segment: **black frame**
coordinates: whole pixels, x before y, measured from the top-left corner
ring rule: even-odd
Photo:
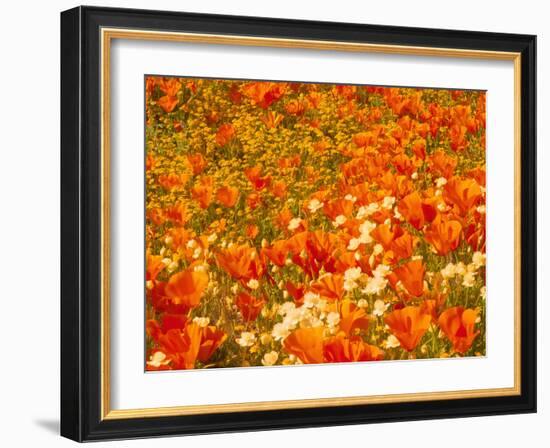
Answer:
[[[61,13],[61,373],[61,435],[79,441],[289,428],[536,412],[536,85],[536,36],[511,34],[413,28],[325,22],[90,7],[78,7]],[[521,395],[496,397],[314,408],[112,420],[101,420],[100,331],[101,327],[100,240],[101,219],[100,136],[100,27],[193,32],[199,33],[389,44],[412,46],[521,52],[521,298]]]

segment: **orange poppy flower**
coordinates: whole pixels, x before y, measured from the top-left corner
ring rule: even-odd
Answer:
[[[333,300],[340,300],[345,293],[344,286],[344,279],[343,275],[339,274],[325,274],[320,278],[313,283],[311,285],[312,290],[316,293],[328,299]]]
[[[200,348],[201,342],[201,329],[196,323],[190,323],[182,330],[172,329],[159,337],[159,345],[160,349],[167,357],[171,362],[170,366],[175,369],[194,369]]]
[[[155,159],[151,154],[148,154],[146,158],[146,170],[148,171],[154,168],[156,164],[156,160]]]
[[[231,141],[234,137],[236,132],[234,126],[229,123],[225,123],[220,126],[215,136],[215,140],[218,146],[222,147]]]
[[[165,95],[158,99],[157,103],[166,113],[170,113],[174,110],[178,103],[178,97],[174,96]]]
[[[459,152],[465,150],[467,146],[467,140],[466,136],[467,132],[467,127],[465,126],[456,124],[451,126],[449,134],[451,145],[451,149],[456,152]]]
[[[247,196],[246,201],[248,207],[253,210],[257,208],[262,202],[262,198],[260,194],[253,192]]]
[[[278,113],[273,111],[268,111],[266,115],[265,115],[260,118],[265,125],[268,129],[273,129],[277,127],[282,121],[284,119],[284,115]]]
[[[438,320],[438,324],[447,337],[451,342],[455,351],[459,353],[463,354],[469,350],[473,342],[479,333],[479,330],[475,331],[475,325],[478,315],[478,311],[471,309],[465,309],[459,306],[448,309],[441,313]]]
[[[287,193],[287,184],[283,181],[276,181],[272,186],[270,190],[272,194],[276,197],[281,199],[285,197]]]
[[[422,296],[424,289],[424,282],[425,266],[421,260],[412,260],[394,269],[393,272],[402,283],[405,288],[410,295],[417,297]]]
[[[409,352],[414,350],[430,325],[431,319],[430,315],[423,312],[419,306],[408,306],[406,307],[392,311],[385,319],[385,323],[389,326],[390,330],[399,341],[402,347]]]
[[[305,292],[305,288],[303,284],[298,284],[296,285],[289,281],[285,282],[285,287],[288,292],[298,306],[300,306],[303,304],[303,300]]]
[[[446,154],[443,150],[437,150],[433,155],[429,157],[429,164],[430,168],[436,175],[444,177],[448,179],[452,176],[457,165],[458,161],[456,158]]]
[[[326,262],[332,254],[336,246],[336,235],[332,233],[321,230],[316,230],[308,234],[307,245],[308,252],[312,255],[314,259],[320,262]]]
[[[459,221],[443,219],[439,213],[434,221],[429,226],[425,233],[425,238],[434,248],[438,255],[444,256],[457,248],[460,242],[462,227]]]
[[[300,116],[304,114],[305,113],[307,108],[307,104],[303,101],[297,99],[293,99],[286,103],[284,107],[286,112],[290,115]]]
[[[256,165],[256,166],[248,168],[244,170],[245,175],[256,190],[261,190],[269,186],[271,182],[271,176],[267,175],[262,177],[261,172],[262,170],[260,166]]]
[[[224,343],[227,338],[225,332],[219,329],[214,326],[206,326],[208,327],[202,328],[201,341],[197,357],[198,360],[204,363],[208,361],[208,360],[219,347]]]
[[[236,304],[240,311],[243,318],[246,322],[255,321],[262,309],[265,304],[266,303],[264,299],[255,297],[251,295],[242,292],[237,295]]]
[[[216,254],[216,259],[220,268],[224,269],[227,273],[236,279],[241,280],[248,280],[252,278],[257,278],[259,273],[258,256],[256,249],[247,245],[232,245]]]
[[[352,139],[353,143],[359,147],[373,146],[376,145],[378,137],[378,133],[370,131],[366,132],[360,132],[354,135],[353,135]]]
[[[235,206],[239,198],[239,191],[237,188],[229,186],[223,186],[218,189],[216,195],[217,201],[226,207],[230,208]]]
[[[423,137],[422,139],[415,140],[411,148],[412,152],[419,158],[423,160],[426,158],[426,141]]]
[[[178,202],[173,205],[166,208],[164,212],[165,218],[170,221],[177,225],[183,225],[187,222],[189,217],[187,207],[184,202]]]
[[[289,252],[287,240],[280,240],[274,242],[270,247],[266,247],[262,249],[263,254],[269,258],[274,264],[280,267],[284,266]]]
[[[477,204],[480,199],[482,194],[479,186],[475,180],[470,178],[464,178],[454,177],[448,181],[444,188],[443,194],[446,201],[456,206],[462,215],[466,215],[473,206]]]
[[[351,216],[354,206],[353,202],[346,199],[339,199],[324,204],[323,209],[324,213],[333,221],[340,215],[347,217]]]
[[[196,154],[189,154],[187,155],[187,159],[190,165],[194,175],[197,175],[201,173],[205,168],[207,164],[207,162],[203,155],[199,153],[194,153]]]
[[[284,169],[296,167],[300,165],[301,163],[301,159],[300,155],[297,155],[293,157],[284,157],[279,159],[278,161],[278,165],[280,169]]]
[[[341,318],[339,324],[339,329],[348,335],[352,335],[355,330],[367,330],[369,323],[369,318],[364,309],[359,307],[349,300],[343,300],[339,306],[339,310]]]
[[[390,249],[395,255],[398,258],[403,259],[411,257],[413,253],[416,241],[416,240],[409,232],[405,231],[400,228],[401,235],[398,236],[391,242]]]
[[[201,298],[207,287],[209,282],[209,277],[207,273],[202,271],[190,271],[186,270],[175,274],[171,276],[165,287],[165,293],[170,302],[177,307],[182,309],[182,313],[186,313],[191,309],[199,305]]]
[[[425,220],[424,213],[422,207],[422,201],[420,196],[416,190],[406,196],[399,202],[398,209],[401,214],[412,226],[419,230],[424,226]]]
[[[244,86],[241,90],[244,95],[251,100],[251,103],[260,107],[266,109],[273,103],[281,98],[284,94],[286,90],[286,83],[258,82],[253,82]]]
[[[385,250],[389,250],[395,236],[396,232],[396,228],[392,229],[390,225],[386,224],[379,224],[374,230],[370,232],[370,235],[378,242],[383,246]]]
[[[213,193],[213,180],[210,176],[206,176],[201,178],[199,182],[194,185],[191,191],[193,197],[199,204],[202,209],[206,209],[212,201]]]
[[[324,354],[325,362],[331,363],[346,362],[355,362],[376,361],[384,359],[384,352],[377,347],[366,343],[359,337],[347,338],[340,334],[325,341],[324,346]]]
[[[163,174],[159,175],[158,179],[158,183],[165,189],[170,191],[181,188],[188,182],[189,176],[185,174],[179,174],[172,173],[168,174]]]
[[[182,86],[181,82],[176,78],[163,78],[158,80],[158,85],[160,89],[165,95],[172,96],[176,96]]]
[[[295,330],[288,336],[284,339],[283,346],[288,353],[296,356],[304,363],[308,364],[323,363],[324,359],[323,348],[323,328],[319,327],[314,328],[300,328]]]
[[[167,245],[176,250],[182,247],[189,241],[190,237],[189,231],[183,227],[174,227],[169,229],[166,236],[165,241]]]
[[[417,162],[403,153],[400,153],[393,158],[392,161],[393,166],[395,167],[398,173],[409,176],[417,169]]]
[[[247,237],[251,239],[254,239],[259,233],[259,229],[257,225],[253,224],[247,224],[245,232]]]
[[[146,256],[146,281],[154,281],[157,277],[160,272],[164,269],[166,265],[162,261],[163,257],[159,255],[151,255],[149,251],[147,251]]]

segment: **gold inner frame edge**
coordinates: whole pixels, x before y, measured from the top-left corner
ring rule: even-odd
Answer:
[[[101,52],[101,208],[101,251],[102,255],[101,280],[101,368],[100,381],[101,387],[100,406],[101,420],[190,415],[252,411],[294,409],[437,400],[509,396],[521,395],[521,319],[521,108],[521,53],[448,48],[294,39],[150,31],[132,29],[102,28],[100,32]],[[112,39],[179,42],[225,45],[233,45],[377,53],[422,56],[447,57],[513,61],[514,67],[514,256],[514,387],[504,388],[395,394],[292,400],[253,402],[126,409],[111,409],[110,404],[110,240],[110,48]]]

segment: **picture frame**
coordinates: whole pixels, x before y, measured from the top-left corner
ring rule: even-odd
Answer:
[[[80,441],[306,427],[536,412],[536,99],[536,36],[526,35],[371,25],[91,7],[78,7],[61,13],[61,436]],[[115,129],[111,126],[112,73],[121,63],[113,60],[112,44],[120,40],[209,46],[232,45],[244,53],[272,48],[289,51],[310,50],[320,54],[395,55],[406,57],[409,64],[415,64],[415,58],[447,58],[452,60],[507,61],[514,73],[508,94],[513,100],[512,159],[513,179],[505,177],[502,185],[513,185],[513,198],[507,198],[513,206],[511,257],[507,261],[513,265],[513,287],[509,292],[513,320],[508,332],[513,363],[508,365],[513,377],[513,386],[462,390],[338,396],[256,401],[228,401],[222,404],[176,405],[112,409],[111,398],[121,380],[113,381],[111,366],[121,344],[111,344],[115,306],[111,300],[111,287],[118,281],[111,269],[111,250],[120,234],[110,232],[115,208],[121,204],[111,199],[115,169],[112,165]],[[247,369],[253,377],[260,370]],[[166,73],[183,77],[187,73]],[[206,381],[217,381],[212,374]]]

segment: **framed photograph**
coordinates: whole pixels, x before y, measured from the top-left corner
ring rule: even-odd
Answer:
[[[61,13],[61,120],[62,222],[61,434],[78,441],[536,412],[536,265],[535,36],[88,7],[80,7]]]

